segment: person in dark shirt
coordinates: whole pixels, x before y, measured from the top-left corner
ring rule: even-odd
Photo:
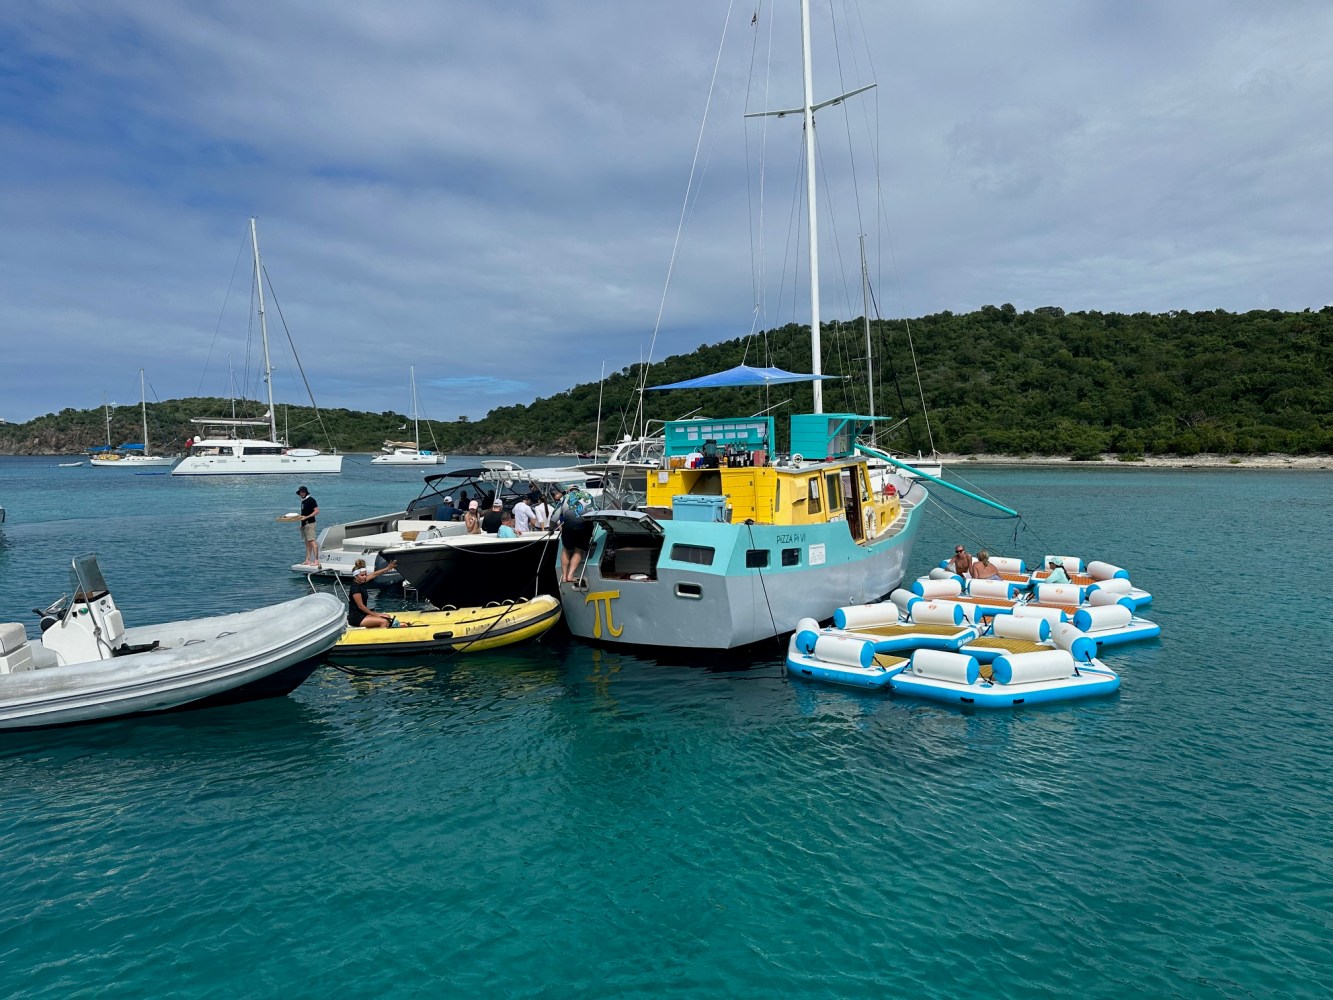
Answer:
[[[305,560],[304,565],[319,566],[319,555],[316,524],[316,517],[319,512],[318,503],[305,486],[300,486],[296,492],[301,499],[300,520],[300,526],[301,534],[305,544]]]
[[[388,562],[385,567],[372,572],[368,570],[363,560],[358,559],[353,572],[352,583],[348,591],[348,622],[353,627],[376,628],[391,627],[396,624],[390,617],[371,611],[366,603],[368,595],[367,584],[370,579],[392,571],[396,568],[396,560]]]
[[[483,515],[481,522],[482,531],[486,533],[497,534],[502,522],[503,503],[498,497],[493,502],[490,511]]]

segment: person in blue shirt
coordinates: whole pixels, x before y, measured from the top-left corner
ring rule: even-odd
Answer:
[[[453,505],[453,496],[445,496],[443,502],[436,507],[434,514],[434,520],[439,521],[454,521],[463,512]]]
[[[505,510],[501,515],[501,524],[497,532],[497,536],[501,538],[514,538],[519,537],[519,533],[514,526],[514,516],[512,512]]]

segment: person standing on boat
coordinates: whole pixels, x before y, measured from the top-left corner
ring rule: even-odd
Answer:
[[[538,499],[539,495],[536,491],[533,491],[516,503],[513,509],[514,531],[520,535],[531,531],[534,526],[536,518],[535,511],[532,505]]]
[[[481,528],[484,533],[497,534],[502,522],[503,503],[498,496],[492,502],[491,509],[481,518]]]
[[[520,533],[515,529],[515,518],[513,513],[509,511],[503,511],[501,515],[501,523],[496,535],[501,538],[514,538],[518,537]]]
[[[395,623],[390,617],[371,611],[366,603],[368,595],[367,584],[371,579],[392,571],[396,568],[396,560],[390,561],[385,567],[372,572],[367,569],[364,559],[358,559],[353,570],[352,583],[348,591],[348,622],[353,627],[376,628],[392,627]]]
[[[953,558],[947,564],[947,568],[960,576],[968,577],[972,568],[972,557],[961,544],[955,547]]]
[[[445,496],[443,502],[435,509],[434,518],[437,521],[446,521],[451,522],[457,519],[461,511],[453,505],[453,496]]]
[[[316,499],[310,495],[306,486],[300,486],[295,493],[301,498],[300,523],[301,535],[305,544],[305,565],[318,566],[319,562],[319,554],[316,525],[316,519],[319,509]]]

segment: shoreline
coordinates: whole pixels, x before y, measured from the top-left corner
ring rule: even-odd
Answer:
[[[1202,454],[1191,456],[1145,455],[1135,461],[1121,461],[1116,454],[1107,453],[1094,460],[1076,461],[1069,456],[1053,456],[990,454],[940,454],[938,458],[946,470],[962,466],[1065,466],[1083,469],[1217,469],[1327,471],[1333,470],[1333,455],[1315,456],[1299,456],[1280,454],[1251,455]],[[911,464],[911,457],[901,455],[901,460]]]

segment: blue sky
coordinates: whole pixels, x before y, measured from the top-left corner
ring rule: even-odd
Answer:
[[[6,384],[0,415],[14,421],[57,409],[136,401],[141,365],[155,398],[228,394],[228,368],[254,392],[256,347],[247,337],[247,218],[254,216],[281,311],[320,406],[406,410],[408,365],[415,365],[424,414],[446,419],[555,393],[610,370],[792,320],[806,321],[788,229],[800,124],[771,119],[761,141],[743,111],[799,104],[799,51],[791,34],[795,0],[753,8],[714,2],[435,2],[33,3],[0,0],[0,320]],[[1325,56],[1333,15],[1328,3],[916,1],[814,3],[816,99],[872,81],[878,87],[847,113],[879,143],[878,185],[856,216],[830,207],[821,246],[826,272],[854,269],[856,231],[871,232],[881,313],[911,316],[997,304],[1112,310],[1319,308],[1329,302],[1333,65]],[[275,310],[270,308],[279,398],[305,401]],[[845,143],[842,109],[820,115],[821,167]],[[827,295],[824,319],[859,315],[857,295]],[[678,252],[672,256],[697,143],[700,167]],[[759,142],[767,149],[762,218],[757,207]]]

